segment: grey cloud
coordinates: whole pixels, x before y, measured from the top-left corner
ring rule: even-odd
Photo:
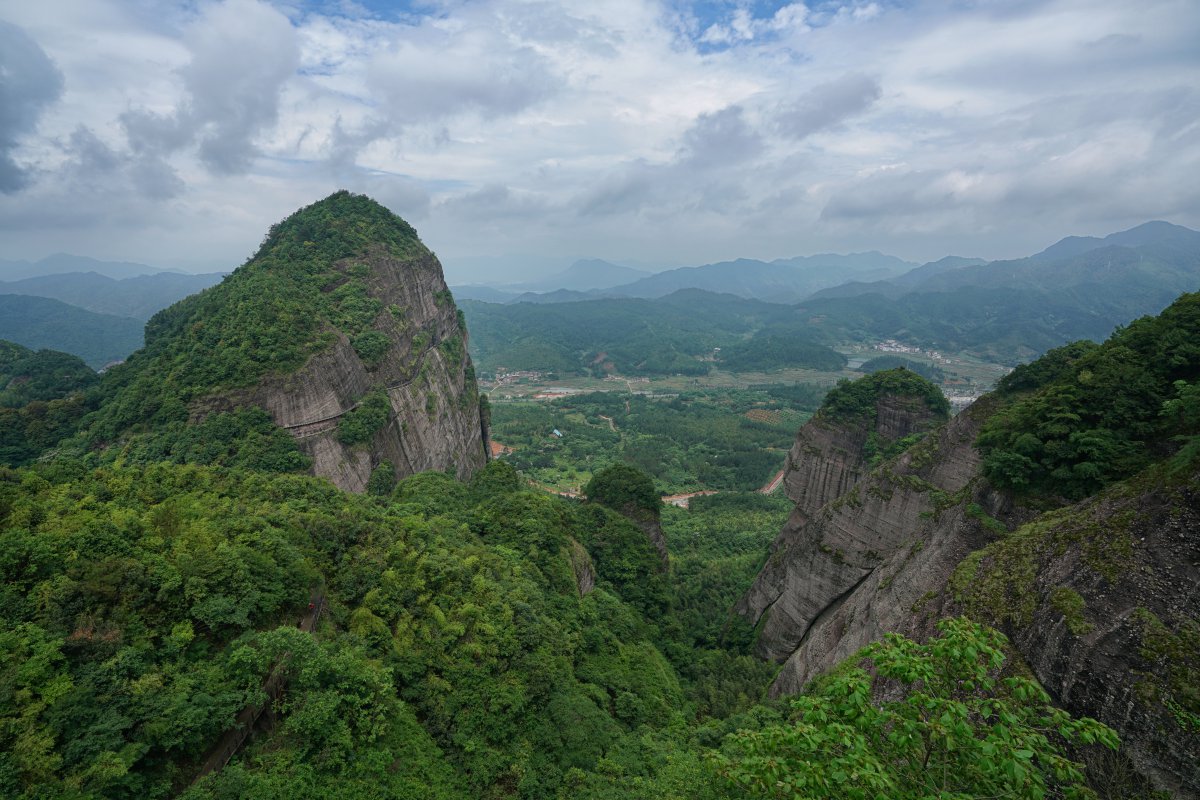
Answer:
[[[23,188],[28,182],[28,174],[13,160],[12,153],[21,137],[34,129],[43,110],[61,96],[63,88],[63,77],[39,45],[22,30],[14,25],[0,20],[0,192],[11,193]]]
[[[371,64],[369,78],[372,88],[386,103],[382,111],[390,119],[401,124],[435,121],[468,111],[490,118],[515,113],[551,95],[562,85],[543,58],[530,47],[515,45],[500,34],[476,28],[453,37],[432,31],[422,31],[423,38],[399,42],[392,50],[377,57]]]
[[[747,124],[741,107],[734,105],[712,113],[702,114],[685,134],[682,155],[693,162],[703,164],[733,164],[761,153],[763,146],[762,138]]]
[[[779,108],[776,120],[779,132],[798,139],[803,139],[819,131],[833,127],[847,119],[865,111],[881,97],[881,88],[878,80],[862,74],[848,74],[838,79],[815,87],[791,102],[783,105]]]
[[[440,204],[441,208],[460,218],[488,221],[524,217],[532,217],[545,213],[547,206],[540,198],[528,194],[513,192],[507,185],[491,184],[472,192],[450,198]]]
[[[253,139],[277,122],[280,93],[285,82],[295,73],[300,57],[297,36],[288,19],[269,6],[254,0],[228,0],[212,8],[188,30],[184,41],[191,52],[191,61],[180,71],[188,97],[173,113],[165,115],[134,109],[121,115],[120,121],[133,152],[158,158],[196,144],[200,159],[211,172],[221,175],[237,174],[247,171],[257,153]]]
[[[224,5],[212,11],[203,22],[192,29],[188,38],[194,59],[182,72],[191,100],[187,121],[197,127],[200,157],[207,166],[219,175],[245,172],[256,153],[253,137],[277,122],[279,97],[283,84],[295,71],[299,63],[299,45],[292,24],[279,12],[254,0],[228,0]]]

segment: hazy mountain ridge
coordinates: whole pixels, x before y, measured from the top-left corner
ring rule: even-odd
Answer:
[[[143,341],[143,323],[133,318],[93,312],[56,300],[36,296],[0,294],[0,337],[32,349],[48,348],[73,354],[82,358],[94,369],[126,357],[141,346]]]
[[[135,318],[144,322],[160,310],[187,296],[219,283],[227,273],[190,274],[162,271],[156,273],[117,279],[95,272],[70,272],[19,279],[0,283],[0,294],[20,294],[52,298],[91,311]]]

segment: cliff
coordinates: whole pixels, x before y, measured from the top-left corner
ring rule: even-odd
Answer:
[[[1012,373],[995,394],[982,399],[918,443],[869,470],[853,454],[862,432],[852,426],[810,423],[797,439],[789,491],[798,504],[772,548],[771,556],[736,611],[758,628],[757,653],[783,663],[770,692],[775,696],[800,692],[808,682],[889,631],[924,639],[942,617],[963,614],[998,627],[1056,702],[1076,716],[1092,716],[1117,730],[1124,744],[1118,761],[1098,765],[1091,778],[1118,793],[1149,787],[1183,797],[1200,797],[1200,540],[1194,534],[1200,527],[1200,393],[1196,389],[1195,330],[1200,323],[1196,296],[1186,296],[1159,318],[1141,320],[1103,345],[1069,346]],[[1018,491],[1022,475],[1031,475],[1059,492]],[[1105,488],[1072,505],[1066,496],[1096,482]],[[1042,449],[1059,459],[1050,472]]]
[[[1047,514],[965,559],[952,578],[948,611],[963,611],[1006,632],[1033,672],[1057,702],[1078,715],[1092,716],[1119,730],[1126,754],[1139,772],[1151,778],[1154,785],[1179,797],[1200,797],[1200,537],[1200,462],[1181,467],[1158,466],[1087,501]]]
[[[405,222],[367,198],[340,191],[275,225],[257,254],[221,284],[157,314],[147,326],[147,344],[110,383],[115,388],[92,432],[120,440],[137,437],[143,430],[177,430],[251,407],[265,408],[274,424],[289,434],[313,471],[349,491],[364,491],[376,470],[392,470],[388,482],[424,470],[449,470],[464,479],[486,462],[483,420],[463,320],[446,285],[439,262]],[[130,414],[124,398],[139,398],[139,407]]]
[[[944,406],[930,399],[937,390],[915,374],[901,369],[883,372],[835,389],[815,416],[801,428],[788,455],[784,485],[787,496],[797,504],[771,548],[771,555],[752,586],[735,610],[752,625],[764,621],[757,647],[761,657],[782,661],[795,649],[816,617],[832,602],[863,578],[863,568],[885,551],[858,543],[872,538],[868,534],[844,540],[833,534],[826,535],[817,523],[824,506],[853,490],[866,473],[871,460],[937,424],[947,414]],[[865,559],[846,556],[861,550]]]

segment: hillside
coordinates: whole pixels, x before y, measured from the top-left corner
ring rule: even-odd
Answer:
[[[94,272],[82,273],[76,272],[32,277],[0,283],[0,294],[19,294],[52,298],[94,312],[129,317],[144,321],[160,310],[185,297],[220,282],[225,273],[195,275],[167,272],[116,279]]]
[[[132,318],[92,312],[53,299],[22,295],[0,294],[0,338],[34,349],[50,349],[70,353],[83,359],[91,367],[97,369],[126,357],[141,346],[143,341],[143,323]]]
[[[809,334],[791,332],[785,337],[757,333],[773,321],[787,319],[795,313],[787,306],[691,289],[653,300],[612,298],[561,304],[518,303],[509,306],[466,301],[463,305],[473,336],[473,354],[484,371],[531,369],[571,374],[605,374],[613,371],[627,375],[704,375],[716,364],[732,371],[755,371],[804,366],[819,369],[840,369],[846,359]]]
[[[98,379],[96,373],[78,357],[69,354],[51,350],[33,351],[11,342],[0,340],[0,407],[17,408],[35,401],[47,401],[77,392],[95,384]]]
[[[819,290],[842,283],[849,279],[871,280],[895,276],[916,266],[892,256],[873,252],[846,255],[828,254],[781,259],[769,262],[747,259],[667,270],[631,283],[609,287],[611,294],[642,298],[658,298],[683,289],[696,289],[777,303],[797,302]]]
[[[391,474],[391,480],[425,469],[450,469],[465,478],[484,463],[481,421],[472,367],[466,352],[466,332],[437,262],[408,224],[368,198],[340,192],[299,211],[272,228],[256,255],[221,283],[157,313],[147,324],[146,347],[104,377],[100,410],[87,421],[88,446],[122,446],[133,459],[191,459],[181,444],[199,436],[210,450],[224,441],[232,451],[250,430],[265,438],[273,454],[289,440],[277,431],[283,427],[315,472],[346,488],[362,491],[377,468]],[[251,409],[265,410],[274,426],[246,415]],[[288,455],[281,464],[292,469],[302,461]]]
[[[1123,753],[1143,779],[1182,798],[1200,795],[1197,671],[1200,577],[1196,539],[1199,421],[1195,386],[1200,379],[1200,294],[1184,295],[1156,318],[1141,318],[1100,345],[1085,342],[1063,347],[1009,374],[994,393],[873,470],[856,425],[835,422],[833,396],[799,435],[788,465],[802,480],[785,484],[797,506],[772,547],[772,556],[737,608],[747,624],[760,626],[757,653],[784,663],[771,690],[778,695],[799,692],[807,682],[888,631],[928,636],[938,618],[962,612],[1003,629],[1053,698],[1074,714],[1092,715],[1114,727],[1123,738]],[[813,477],[833,470],[840,477],[815,483]],[[836,444],[815,448],[810,442],[832,438]]]

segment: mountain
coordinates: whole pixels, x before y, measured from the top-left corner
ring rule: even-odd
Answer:
[[[612,294],[643,298],[660,297],[682,289],[693,288],[780,303],[798,301],[821,289],[840,284],[849,279],[881,279],[903,273],[916,265],[876,252],[846,255],[828,254],[777,260],[770,262],[746,259],[664,271],[629,284],[611,287]]]
[[[305,208],[273,227],[257,253],[223,282],[157,313],[146,326],[146,347],[104,378],[102,404],[86,435],[94,448],[120,442],[135,459],[191,459],[182,443],[200,439],[210,450],[221,436],[233,453],[253,430],[270,444],[269,460],[284,451],[290,439],[314,472],[349,490],[363,491],[379,469],[388,481],[427,469],[448,470],[465,478],[484,464],[483,426],[463,321],[443,280],[440,264],[409,225],[370,199],[342,191]],[[301,462],[279,456],[285,468]]]
[[[658,299],[611,298],[544,304],[529,302],[500,305],[467,301],[462,304],[473,336],[473,352],[480,368],[490,373],[502,370],[531,370],[600,375],[616,372],[624,375],[707,374],[716,363],[730,371],[766,371],[789,367],[840,370],[846,359],[811,334],[789,328],[784,336],[767,327],[795,317],[792,307],[696,289],[686,289]]]
[[[45,349],[34,351],[12,342],[0,340],[0,407],[18,408],[34,401],[48,401],[85,389],[95,384],[98,379],[96,373],[77,356],[57,351]]]
[[[95,368],[123,359],[142,345],[144,324],[132,318],[92,312],[53,299],[21,295],[0,294],[0,337],[33,349],[47,348],[74,354]]]
[[[1130,229],[1108,235],[1102,238],[1070,236],[1063,239],[1029,258],[1044,261],[1050,261],[1076,257],[1090,251],[1109,246],[1139,247],[1148,245],[1155,246],[1163,245],[1195,251],[1200,234],[1185,227],[1176,225],[1163,221],[1151,221]]]
[[[70,272],[26,278],[0,283],[0,294],[18,294],[48,297],[95,312],[131,317],[143,321],[149,319],[153,314],[180,299],[220,282],[226,273],[212,273],[196,275],[162,271],[157,273],[117,279],[95,272]]]
[[[1157,789],[1181,797],[1200,797],[1200,741],[1194,723],[1200,713],[1194,680],[1200,669],[1196,637],[1200,620],[1200,547],[1194,534],[1200,523],[1200,397],[1194,389],[1200,379],[1200,293],[1182,296],[1157,318],[1143,318],[1118,331],[1103,346],[1085,342],[1060,348],[1006,376],[995,392],[913,444],[902,437],[914,429],[911,390],[881,384],[877,375],[839,387],[798,435],[789,457],[786,489],[796,505],[759,576],[737,607],[746,625],[759,625],[756,652],[782,664],[771,693],[791,694],[886,632],[925,637],[942,617],[963,613],[1004,631],[1047,692],[1073,714],[1094,716],[1119,731],[1128,763]],[[879,453],[889,442],[908,446],[900,454]]]
[[[557,290],[567,290],[583,292],[591,290],[603,289],[634,282],[652,274],[646,271],[619,265],[599,259],[582,259],[575,262],[564,271],[537,280],[518,284],[508,288],[518,289],[528,292],[551,292]]]
[[[180,272],[131,262],[113,262],[98,260],[93,258],[59,253],[46,257],[36,262],[0,260],[0,281],[9,281],[51,275],[94,272],[116,280],[167,272]]]

